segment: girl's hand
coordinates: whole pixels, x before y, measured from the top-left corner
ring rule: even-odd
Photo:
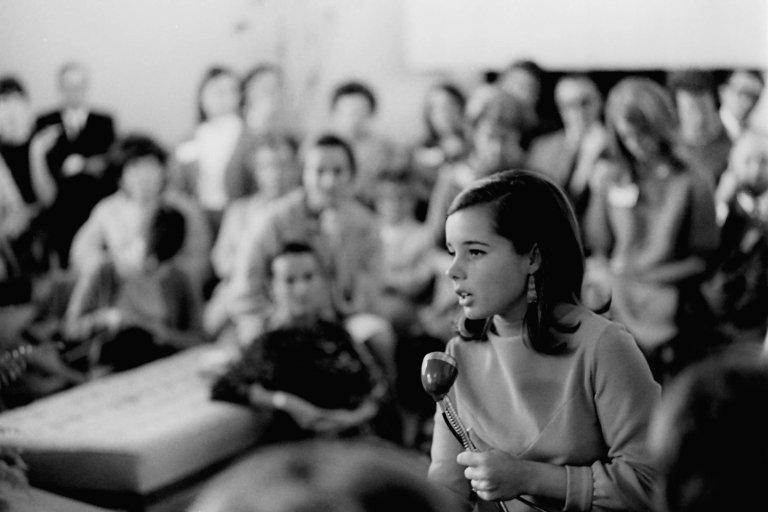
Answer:
[[[457,463],[466,467],[463,474],[470,482],[473,489],[480,498],[487,501],[493,501],[508,500],[529,492],[533,466],[527,461],[518,459],[505,452],[495,449],[478,452],[464,451],[457,456]]]

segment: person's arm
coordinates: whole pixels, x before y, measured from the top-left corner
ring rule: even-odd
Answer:
[[[210,271],[209,266],[209,257],[211,245],[211,232],[202,210],[194,200],[178,192],[169,190],[164,197],[168,203],[178,209],[184,216],[186,224],[186,233],[183,245],[179,253],[176,257],[187,272],[192,283],[202,293],[204,283]]]
[[[61,126],[57,124],[48,126],[43,129],[34,135],[30,144],[30,161],[32,184],[36,195],[43,206],[50,206],[56,198],[58,192],[58,188],[49,168],[47,159],[47,155],[53,147],[60,136],[62,132]]]
[[[249,232],[243,234],[243,241],[234,257],[233,271],[229,286],[229,297],[230,303],[228,307],[229,314],[239,326],[241,320],[247,324],[249,320],[257,316],[267,308],[270,302],[268,297],[267,268],[269,257],[279,249],[281,242],[275,221],[266,214],[262,219],[256,219],[256,223]]]
[[[648,366],[632,337],[614,323],[601,334],[588,363],[588,379],[593,388],[595,409],[608,451],[604,458],[584,466],[560,465],[521,460],[499,450],[492,450],[479,453],[463,452],[456,461],[467,466],[464,476],[471,480],[481,498],[488,500],[508,499],[521,494],[550,498],[565,501],[564,510],[588,511],[596,509],[644,511],[650,509],[654,475],[646,445],[646,438],[651,415],[660,399],[660,387],[653,380]]]
[[[70,254],[70,260],[75,268],[79,271],[94,265],[110,256],[107,249],[107,237],[106,233],[109,224],[113,229],[121,229],[120,224],[114,220],[111,224],[108,218],[110,214],[103,201],[95,206],[85,223],[77,230],[72,242]]]
[[[95,262],[83,269],[80,274],[70,297],[63,320],[63,329],[66,337],[75,340],[84,340],[89,338],[99,331],[107,329],[115,330],[123,319],[119,311],[111,306],[116,284],[116,278],[112,266],[104,261]]]
[[[252,384],[249,388],[249,401],[252,405],[269,407],[287,412],[300,427],[318,432],[328,432],[341,431],[361,424],[371,419],[378,412],[378,407],[370,401],[365,401],[355,409],[327,409],[316,406],[310,402],[292,393],[268,390],[258,384]]]
[[[0,155],[0,239],[15,239],[27,229],[31,220],[32,212],[30,208],[26,205],[16,185],[13,180],[10,170]]]

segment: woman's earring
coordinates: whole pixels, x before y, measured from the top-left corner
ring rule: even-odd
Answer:
[[[534,303],[538,301],[537,291],[536,288],[535,276],[533,273],[528,275],[527,299],[528,304]]]

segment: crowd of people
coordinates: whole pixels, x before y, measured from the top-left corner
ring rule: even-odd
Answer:
[[[542,508],[644,510],[652,508],[653,458],[646,439],[654,411],[665,418],[700,414],[691,401],[708,390],[704,370],[685,381],[674,404],[659,408],[661,387],[706,357],[735,348],[760,351],[768,323],[768,137],[748,124],[765,85],[762,72],[737,68],[720,83],[706,70],[673,71],[664,83],[633,75],[621,80],[604,97],[589,74],[564,74],[557,80],[553,101],[560,120],[548,118],[541,91],[545,73],[532,61],[516,61],[469,92],[448,81],[436,83],[424,96],[424,137],[405,146],[376,131],[377,96],[371,86],[355,79],[338,85],[329,96],[327,129],[299,134],[284,102],[284,77],[278,65],[260,65],[241,77],[226,67],[212,67],[203,75],[197,95],[198,120],[188,140],[169,151],[147,134],[117,132],[113,118],[88,104],[88,68],[77,61],[62,65],[57,76],[62,107],[35,119],[25,87],[16,77],[0,77],[0,305],[13,312],[28,304],[34,312],[6,338],[56,344],[23,364],[50,379],[37,387],[18,370],[11,385],[0,386],[3,407],[18,405],[109,372],[127,370],[198,344],[217,344],[230,358],[212,385],[212,398],[277,411],[264,442],[295,441],[323,435],[347,437],[374,436],[431,453],[430,479],[483,506],[526,494]],[[424,354],[444,350],[463,368],[451,394],[482,450],[466,453],[421,387],[419,371]],[[702,484],[679,478],[712,478],[691,462],[685,433],[657,452],[672,486]],[[688,510],[695,501],[678,487],[666,487],[669,510]]]

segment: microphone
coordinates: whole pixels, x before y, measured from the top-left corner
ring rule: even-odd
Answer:
[[[439,406],[445,421],[454,435],[466,450],[475,452],[479,451],[470,436],[470,429],[465,427],[450,399],[448,394],[458,375],[458,368],[455,358],[445,352],[430,352],[423,358],[421,370],[421,379],[423,388]],[[550,512],[525,498],[518,496],[513,498],[540,512]],[[497,501],[498,508],[503,512],[509,512],[503,501]]]

